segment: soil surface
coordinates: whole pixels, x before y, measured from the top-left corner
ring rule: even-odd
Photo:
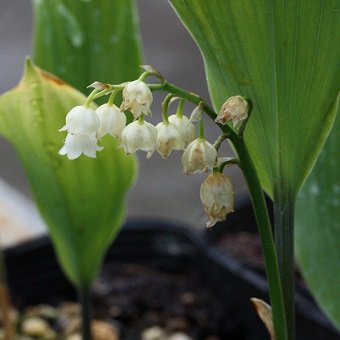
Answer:
[[[100,319],[111,318],[119,329],[123,339],[141,339],[141,334],[152,327],[160,327],[167,334],[183,334],[178,339],[185,340],[184,333],[191,339],[204,339],[208,340],[228,339],[236,339],[238,328],[228,310],[222,307],[218,297],[206,286],[206,280],[196,272],[189,272],[184,274],[172,273],[137,265],[113,265],[104,267],[103,273],[97,281],[94,287],[95,317]]]
[[[260,238],[258,234],[256,233],[245,231],[241,231],[238,233],[226,233],[217,240],[216,240],[214,245],[222,253],[235,259],[243,265],[264,274],[265,270],[264,261],[262,253]],[[306,288],[305,283],[297,265],[295,263],[294,273],[296,282],[302,287],[300,288]]]
[[[264,265],[261,247],[260,239],[258,235],[250,232],[243,231],[243,232],[232,234],[227,234],[220,238],[216,243],[217,248],[223,253],[236,259],[244,265],[260,270],[264,270]]]
[[[91,327],[99,334],[94,336],[94,340],[114,340],[118,339],[135,340],[203,340],[243,339],[241,321],[236,319],[232,310],[223,306],[218,296],[207,286],[206,278],[194,271],[179,274],[134,264],[111,264],[105,265],[93,288],[93,316],[94,322]],[[80,309],[78,304],[72,302],[55,304],[55,298],[51,298],[55,305],[43,305],[25,308],[16,319],[16,327],[21,334],[26,333],[18,339],[80,340]]]

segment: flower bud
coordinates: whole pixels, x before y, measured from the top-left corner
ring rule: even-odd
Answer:
[[[202,182],[200,190],[200,197],[203,204],[205,212],[208,214],[209,220],[206,225],[210,227],[214,226],[218,221],[222,221],[226,219],[227,214],[234,211],[234,195],[232,186],[230,178],[221,173],[212,173]]]
[[[128,83],[125,87],[123,91],[123,101],[121,107],[121,111],[127,110],[131,111],[135,118],[139,118],[142,114],[147,115],[151,115],[150,109],[153,99],[152,93],[148,86],[144,82],[140,80],[136,80]]]
[[[101,146],[97,145],[97,139],[94,135],[92,136],[77,134],[71,134],[69,133],[66,138],[64,146],[60,149],[59,154],[62,155],[66,155],[71,160],[78,158],[83,152],[87,156],[92,158],[96,158],[96,151],[99,151],[103,149]]]
[[[242,97],[240,96],[233,96],[228,99],[222,106],[220,111],[216,119],[215,120],[216,122],[224,125],[230,121],[232,121],[233,127],[234,127],[241,121],[245,120],[248,116],[248,104],[246,100]]]
[[[70,110],[66,117],[66,125],[58,131],[67,131],[71,134],[78,134],[90,136],[95,136],[100,125],[100,121],[99,118],[93,109],[85,106],[76,106]]]
[[[154,151],[156,147],[157,130],[153,125],[147,122],[138,120],[131,123],[124,128],[121,135],[122,145],[124,149],[127,154],[136,152],[137,150],[141,150],[147,152],[147,158],[150,158]]]
[[[169,122],[175,124],[179,129],[180,133],[183,143],[184,148],[188,146],[196,137],[196,130],[195,126],[191,123],[190,123],[188,118],[185,116],[170,115],[172,116],[169,116]]]
[[[157,131],[157,135],[156,148],[158,152],[164,159],[168,157],[172,150],[183,150],[184,148],[183,142],[181,136],[179,128],[175,124],[171,123],[167,123],[161,122],[156,127]]]
[[[185,150],[182,156],[182,162],[183,170],[185,174],[193,174],[207,171],[215,165],[217,156],[217,151],[213,145],[203,138],[198,138],[191,142]]]
[[[115,137],[120,138],[122,130],[123,130],[126,124],[126,117],[124,113],[120,111],[120,109],[116,105],[104,104],[96,110],[96,112],[100,120],[100,126],[98,132],[99,137],[102,137],[107,134],[110,134]]]

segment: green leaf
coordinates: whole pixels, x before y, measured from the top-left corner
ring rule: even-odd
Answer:
[[[321,154],[319,159],[310,176],[301,191],[297,199],[296,216],[296,244],[297,256],[305,279],[314,296],[321,307],[340,330],[340,275],[339,271],[340,249],[340,161],[339,153],[340,145],[340,116],[338,115],[333,129]]]
[[[30,182],[35,199],[42,215],[47,223],[60,262],[69,279],[79,288],[90,285],[97,272],[104,253],[121,225],[125,210],[125,195],[133,180],[135,172],[135,157],[125,155],[122,150],[117,149],[118,141],[106,136],[101,143],[104,147],[103,151],[99,152],[96,160],[81,156],[78,160],[70,161],[64,156],[59,156],[58,151],[62,146],[66,134],[57,131],[64,125],[66,113],[73,107],[84,103],[86,98],[82,94],[59,79],[37,68],[28,60],[26,64],[24,76],[18,87],[0,96],[0,133],[10,141],[18,153]]]
[[[269,0],[230,0],[226,1],[214,0],[169,0],[199,46],[204,59],[210,93],[214,105],[217,111],[229,96],[240,94],[252,100],[254,108],[245,133],[245,140],[255,164],[263,186],[271,196],[280,196],[284,193],[289,197],[295,196],[314,164],[335,118],[335,102],[339,91],[340,17],[339,4],[337,0],[303,0],[297,1]]]
[[[87,86],[97,80],[104,82],[113,82],[117,83],[134,79],[138,76],[140,61],[140,48],[136,17],[135,0],[130,0],[33,0],[35,30],[34,45],[34,60],[37,65],[61,78],[83,92]]]

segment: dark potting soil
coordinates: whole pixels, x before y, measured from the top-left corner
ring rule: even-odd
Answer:
[[[260,239],[258,235],[250,232],[243,231],[243,232],[232,234],[226,234],[222,237],[216,242],[216,246],[221,252],[238,260],[244,265],[257,269],[264,270],[264,265],[261,247]]]
[[[264,274],[265,270],[264,261],[262,253],[260,238],[258,234],[256,233],[245,231],[241,231],[237,233],[226,233],[218,238],[213,245],[222,253],[235,259],[239,262],[244,266]],[[307,288],[304,282],[301,274],[296,264],[295,266],[294,273],[296,282],[302,287]]]
[[[238,317],[239,313],[233,309],[238,307],[224,305],[217,293],[207,283],[207,278],[198,272],[190,269],[184,273],[172,272],[137,264],[113,263],[105,265],[94,285],[92,293],[93,311],[93,320],[97,335],[93,334],[95,340],[228,340],[245,340],[244,330],[247,326],[245,321]],[[80,339],[80,309],[78,304],[51,296],[41,305],[23,307],[20,317],[16,321],[18,333],[26,339],[47,340],[69,340]]]
[[[197,272],[191,272],[189,267],[187,274],[172,273],[139,265],[123,264],[106,265],[103,271],[94,286],[93,294],[94,306],[94,318],[113,321],[120,331],[121,339],[136,340],[141,338],[141,334],[144,330],[157,325],[169,334],[178,332],[186,334],[192,339],[203,340],[242,339],[242,324],[233,315],[233,311],[222,305],[217,294],[207,287],[205,278],[200,276]]]
[[[134,223],[126,228],[116,240],[113,248],[109,250],[106,264],[94,287],[93,297],[94,307],[94,318],[105,322],[118,330],[119,336],[113,339],[142,340],[187,340],[191,339],[222,340],[269,339],[266,330],[249,304],[249,296],[257,296],[265,299],[262,292],[241,276],[234,263],[213,254],[209,248],[185,230],[172,225],[163,225],[159,228],[157,223],[146,223],[142,229]],[[12,271],[9,276],[12,282],[13,296],[18,308],[41,303],[63,304],[65,300],[75,298],[73,291],[62,275],[53,256],[52,247],[42,240],[32,246],[14,251],[7,258],[8,268],[21,269]],[[262,271],[263,267],[259,240],[256,234],[241,232],[237,227],[237,232],[226,235],[222,227],[221,232],[211,243],[222,252],[235,257],[246,266]],[[307,335],[298,339],[333,340],[334,337],[317,333],[315,328],[302,326],[304,330],[312,330]],[[163,332],[162,338],[142,337],[143,332],[154,327]],[[79,322],[75,319],[71,328],[79,332]],[[95,325],[102,331],[108,327],[99,322]],[[65,307],[57,309],[72,311],[72,303]],[[71,339],[61,336],[52,339]],[[28,265],[22,266],[23,261]],[[61,332],[57,326],[56,331]],[[218,234],[209,233],[213,236]]]

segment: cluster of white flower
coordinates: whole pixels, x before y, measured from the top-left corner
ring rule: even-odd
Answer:
[[[175,115],[168,116],[167,112],[171,97],[163,102],[165,109],[162,122],[155,126],[145,120],[145,117],[151,115],[151,105],[153,101],[152,92],[146,83],[140,79],[125,84],[122,93],[123,99],[120,109],[110,101],[94,110],[91,106],[91,99],[85,105],[73,107],[66,117],[66,125],[59,130],[68,132],[64,145],[58,152],[72,160],[78,158],[82,153],[91,158],[96,158],[96,152],[103,149],[98,145],[98,141],[107,134],[119,139],[126,154],[134,153],[138,150],[146,152],[149,159],[156,149],[162,158],[167,158],[173,150],[184,150],[182,157],[183,170],[186,175],[214,170],[204,181],[201,186],[200,196],[209,217],[208,227],[213,226],[216,222],[224,220],[229,212],[233,211],[233,189],[229,178],[223,174],[217,163],[217,148],[205,139],[202,132],[196,137],[196,129],[192,122],[194,117],[200,116],[202,110],[200,106],[195,109],[190,120],[182,113],[183,99],[181,109],[180,105]],[[215,121],[220,124],[225,124],[231,121],[234,127],[241,121],[245,120],[248,115],[248,104],[242,97],[237,96],[227,99]],[[135,119],[126,126],[126,117],[124,113],[128,109]]]
[[[67,131],[68,134],[65,140],[65,144],[58,153],[65,155],[70,159],[78,158],[82,154],[91,157],[96,157],[96,151],[100,151],[102,147],[98,145],[98,140],[107,134],[109,134],[121,140],[121,144],[127,154],[141,150],[147,152],[148,159],[156,149],[163,158],[168,158],[172,150],[183,150],[196,138],[196,130],[193,124],[189,121],[187,117],[181,114],[175,114],[171,116],[165,121],[159,123],[156,127],[144,120],[144,117],[152,114],[150,108],[153,101],[152,93],[146,84],[140,80],[136,80],[127,84],[123,90],[123,100],[120,109],[113,104],[104,104],[95,110],[88,106],[78,106],[72,109],[66,116],[66,125],[59,131]],[[126,126],[126,117],[124,113],[125,110],[129,110],[133,115],[135,120]]]

